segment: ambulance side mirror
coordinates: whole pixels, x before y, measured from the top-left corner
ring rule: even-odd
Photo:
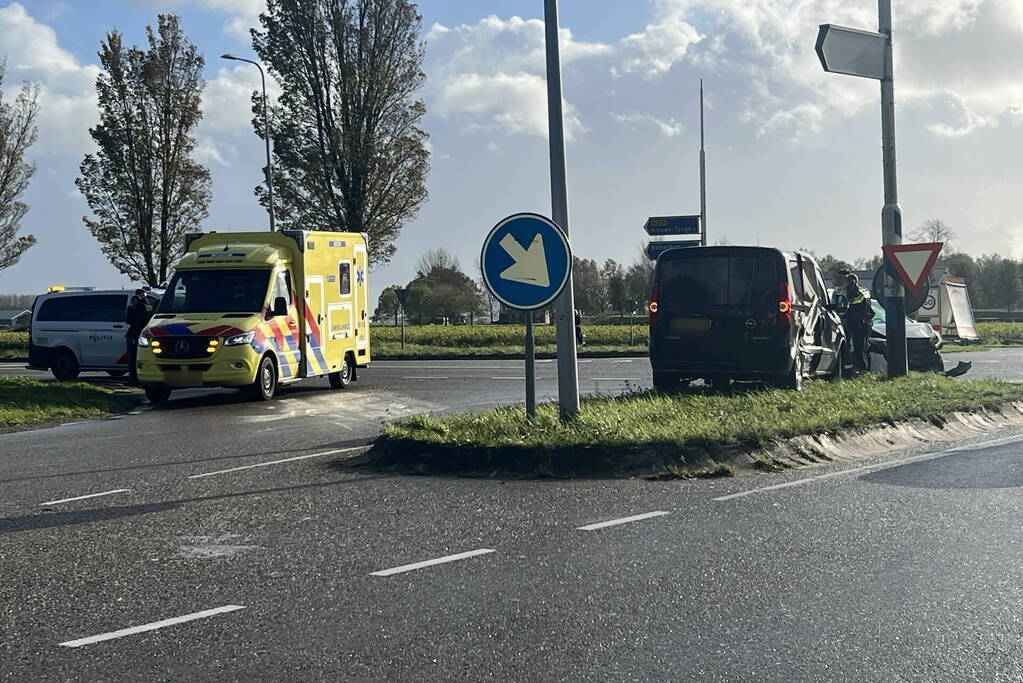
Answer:
[[[272,315],[275,317],[280,317],[288,315],[288,305],[285,297],[276,297],[273,304]]]

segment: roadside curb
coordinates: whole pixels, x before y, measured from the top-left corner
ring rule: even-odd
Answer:
[[[952,442],[985,435],[994,430],[1009,427],[1023,427],[1023,402],[1010,402],[994,408],[967,412],[954,412],[942,418],[925,419],[915,418],[861,428],[773,440],[765,444],[709,443],[699,446],[664,444],[624,455],[611,453],[603,449],[547,450],[510,447],[488,448],[469,448],[379,437],[365,453],[348,461],[344,466],[407,474],[488,478],[552,478],[556,479],[683,478],[720,474],[720,466],[745,471],[780,471],[833,463],[848,462],[922,446]]]

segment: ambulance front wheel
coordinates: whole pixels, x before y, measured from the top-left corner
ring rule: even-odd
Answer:
[[[272,400],[276,393],[278,382],[276,365],[271,356],[265,355],[260,362],[257,374],[254,382],[249,388],[249,392],[253,398],[257,400],[268,401]]]
[[[352,368],[351,357],[345,354],[341,368],[336,372],[329,374],[328,378],[332,389],[342,389],[346,388],[351,384],[352,378]]]
[[[155,405],[162,404],[168,401],[171,395],[172,391],[170,388],[159,386],[151,386],[145,388],[145,395],[148,400]]]

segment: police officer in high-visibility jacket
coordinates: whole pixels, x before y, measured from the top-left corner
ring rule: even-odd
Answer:
[[[846,277],[845,287],[841,292],[846,298],[848,305],[845,316],[845,324],[850,338],[854,364],[858,371],[864,371],[868,370],[867,357],[867,343],[872,325],[873,317],[873,311],[869,292],[858,285],[858,276],[854,273],[849,273]]]

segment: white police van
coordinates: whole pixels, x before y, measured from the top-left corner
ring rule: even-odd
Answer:
[[[128,352],[126,338],[128,326],[125,322],[127,306],[135,290],[66,290],[54,291],[38,296],[34,302],[29,333],[29,369],[50,370],[57,380],[66,381],[75,379],[81,371],[104,371],[113,376],[122,376],[128,372]],[[159,296],[149,294],[154,309],[159,303]]]

